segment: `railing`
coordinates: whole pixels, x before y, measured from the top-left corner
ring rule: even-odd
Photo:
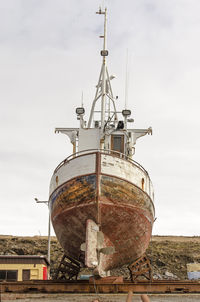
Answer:
[[[80,156],[96,153],[98,152],[102,154],[110,155],[114,156],[113,155],[119,158],[127,161],[138,167],[140,169],[147,174],[148,177],[150,178],[147,171],[137,162],[133,160],[126,155],[117,151],[110,150],[104,149],[87,149],[89,150],[85,150],[74,153],[69,156],[65,159],[58,165],[54,171],[55,174],[63,165],[64,165],[70,161]]]

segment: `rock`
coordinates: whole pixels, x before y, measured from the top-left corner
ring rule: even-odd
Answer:
[[[165,275],[168,279],[178,279],[178,277],[172,273],[167,271],[166,270]]]
[[[28,254],[23,250],[25,249],[15,247],[11,249],[13,250],[11,251],[13,251],[18,255],[23,255]]]
[[[153,275],[153,279],[158,280],[159,280],[163,279],[162,275],[158,273],[157,273]]]
[[[165,263],[159,259],[156,260],[156,265],[160,267],[165,266]]]

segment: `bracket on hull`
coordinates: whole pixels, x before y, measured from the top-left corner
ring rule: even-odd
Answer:
[[[130,273],[130,277],[132,281],[133,282],[140,277],[143,277],[147,279],[148,280],[152,281],[152,270],[150,262],[147,256],[145,255],[143,255],[143,256],[139,258],[134,262],[128,266],[129,271]]]

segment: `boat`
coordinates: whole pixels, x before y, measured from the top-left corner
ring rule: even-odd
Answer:
[[[131,116],[131,110],[125,108],[119,113],[116,108],[116,99],[113,94],[111,83],[114,76],[108,74],[107,61],[108,54],[107,45],[107,9],[101,9],[96,13],[104,16],[104,26],[103,43],[103,48],[100,53],[102,58],[102,64],[95,95],[92,105],[88,123],[84,119],[85,110],[83,106],[76,108],[76,114],[80,124],[78,128],[56,128],[54,132],[66,134],[69,138],[73,146],[73,153],[59,164],[53,174],[50,184],[49,203],[52,223],[57,237],[66,255],[78,261],[84,253],[84,265],[92,269],[96,274],[106,277],[111,269],[120,267],[125,264],[130,264],[144,254],[149,244],[155,215],[153,186],[147,171],[133,159],[137,139],[147,134],[152,134],[152,128],[144,129],[132,129],[127,126],[134,122]]]

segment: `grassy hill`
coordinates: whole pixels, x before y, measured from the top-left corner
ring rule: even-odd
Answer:
[[[147,253],[152,265],[154,278],[164,278],[168,279],[171,278],[186,279],[187,277],[186,264],[193,262],[200,262],[200,237],[165,236],[153,236],[148,249]],[[38,236],[30,237],[21,237],[0,235],[0,254],[2,255],[6,254],[23,255],[47,255],[47,237]],[[55,237],[51,237],[51,272],[54,273],[55,269],[58,265],[63,253],[63,251]],[[128,271],[125,266],[123,267],[112,271],[111,274],[124,275],[124,277],[128,277]],[[82,274],[86,273],[84,270]]]

